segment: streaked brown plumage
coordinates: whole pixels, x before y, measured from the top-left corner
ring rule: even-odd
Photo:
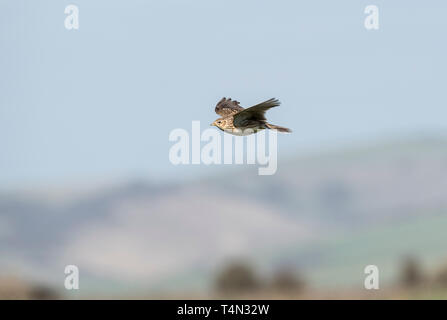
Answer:
[[[287,128],[271,124],[268,123],[265,117],[265,113],[268,109],[279,106],[280,104],[279,100],[273,98],[251,107],[245,109],[239,105],[239,102],[230,98],[228,99],[224,97],[217,104],[215,108],[215,112],[222,117],[213,122],[211,125],[216,127],[231,134],[238,135],[247,135],[258,132],[259,130],[268,129],[273,129],[282,132],[291,132],[291,130]]]

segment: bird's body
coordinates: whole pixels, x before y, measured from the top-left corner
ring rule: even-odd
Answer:
[[[270,108],[279,106],[280,102],[276,99],[271,99],[246,109],[240,106],[238,101],[224,98],[223,98],[216,104],[215,112],[222,117],[214,121],[211,125],[213,125],[224,131],[234,135],[249,135],[265,129],[272,129],[281,132],[291,132],[290,129],[274,125],[268,123],[265,117],[265,112]]]
[[[242,128],[235,127],[233,123],[233,116],[227,116],[229,117],[220,118],[215,121],[221,121],[220,126],[215,125],[220,129],[234,135],[243,136],[258,132],[259,131],[266,128],[266,126],[261,124],[255,124],[251,127],[249,128],[252,130],[248,130],[247,131],[248,127]]]

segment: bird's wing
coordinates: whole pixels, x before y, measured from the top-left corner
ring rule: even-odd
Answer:
[[[234,100],[231,100],[231,98],[227,99],[224,96],[217,104],[215,108],[215,112],[219,115],[223,117],[229,116],[236,113],[241,111],[245,109],[244,108],[240,106],[238,101]]]
[[[243,110],[234,115],[233,123],[235,127],[244,127],[246,123],[253,120],[257,121],[261,121],[266,120],[265,113],[268,109],[279,106],[280,104],[279,100],[273,98],[259,104]]]

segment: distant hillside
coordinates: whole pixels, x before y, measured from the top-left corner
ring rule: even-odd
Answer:
[[[447,140],[426,138],[360,147],[309,156],[302,156],[280,163],[277,174],[271,177],[257,176],[253,171],[243,170],[233,175],[219,175],[183,184],[163,185],[141,182],[107,188],[63,202],[42,196],[42,189],[35,194],[4,194],[0,196],[0,272],[14,271],[58,282],[66,264],[77,264],[82,271],[85,286],[94,289],[107,283],[112,287],[172,287],[206,284],[214,269],[232,256],[248,256],[266,269],[281,265],[295,265],[305,271],[319,285],[338,283],[354,284],[362,274],[362,266],[375,263],[384,265],[385,272],[391,280],[394,272],[391,267],[401,255],[409,253],[421,254],[431,264],[447,256],[443,244],[447,243]]]

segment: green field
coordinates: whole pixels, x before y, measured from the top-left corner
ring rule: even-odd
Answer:
[[[434,213],[428,216],[421,217],[384,226],[327,239],[310,246],[285,250],[281,255],[291,256],[297,264],[303,264],[302,271],[306,276],[311,284],[318,287],[347,285],[345,286],[363,287],[364,269],[366,265],[373,264],[379,266],[381,286],[389,286],[394,284],[402,259],[409,255],[419,259],[427,273],[431,273],[437,268],[447,263],[447,213]],[[316,261],[315,263],[307,263],[303,260],[309,258],[310,252]]]

